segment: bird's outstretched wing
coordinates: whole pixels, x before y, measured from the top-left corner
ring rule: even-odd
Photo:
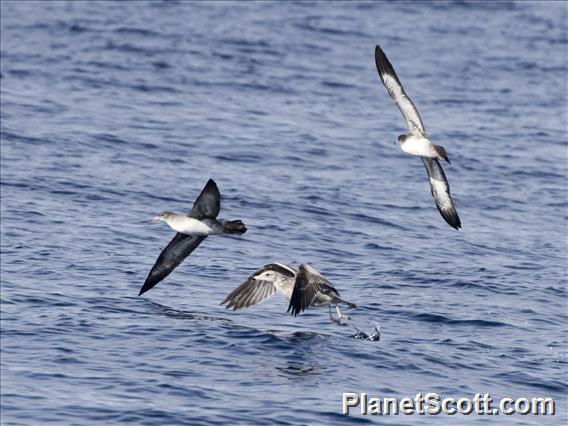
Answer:
[[[218,188],[213,179],[209,179],[209,180],[200,194],[197,198],[191,210],[188,214],[189,217],[200,220],[206,218],[215,218],[218,216],[220,209],[220,193]]]
[[[394,100],[401,112],[409,129],[410,133],[418,135],[425,135],[426,131],[420,116],[413,102],[406,94],[391,64],[380,46],[377,45],[375,51],[375,59],[377,68],[380,78],[387,90],[389,94]]]
[[[141,295],[152,288],[167,276],[188,256],[193,252],[206,237],[204,236],[193,236],[177,233],[167,246],[163,250],[156,261],[139,293]],[[189,217],[200,220],[207,218],[216,218],[220,210],[220,193],[216,184],[211,178],[209,180],[195,201],[191,210],[188,214]]]
[[[226,309],[239,310],[257,304],[270,297],[280,289],[275,283],[278,279],[281,283],[294,277],[296,273],[291,269],[278,263],[270,263],[255,271],[247,280],[232,291],[225,298],[220,304],[226,304]]]
[[[226,309],[240,310],[259,303],[272,296],[277,290],[273,281],[257,279],[252,276],[232,291],[225,298],[220,304],[226,304]]]
[[[303,311],[314,304],[320,295],[325,295],[332,299],[339,296],[339,294],[328,280],[327,280],[316,270],[307,265],[301,264],[299,268],[294,287],[287,312],[291,312],[291,315],[296,316]]]
[[[163,250],[156,261],[139,293],[139,296],[152,288],[168,275],[188,256],[193,252],[206,237],[204,236],[193,236],[177,233],[171,241]]]
[[[448,224],[457,230],[461,227],[461,222],[450,194],[450,188],[445,174],[438,160],[429,158],[421,157],[428,174],[431,191],[437,207],[441,215]]]

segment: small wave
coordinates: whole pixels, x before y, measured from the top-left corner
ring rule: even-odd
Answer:
[[[480,326],[481,327],[496,327],[511,326],[507,324],[502,322],[478,319],[470,320],[464,320],[452,319],[448,317],[443,315],[431,314],[417,314],[412,316],[415,320],[424,322],[433,323],[452,325]]]

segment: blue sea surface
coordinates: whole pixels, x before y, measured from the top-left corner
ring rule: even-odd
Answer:
[[[566,424],[568,383],[567,258],[567,141],[568,5],[563,2],[45,2],[1,1],[1,425],[126,424],[250,425],[417,424]],[[356,326],[369,333],[374,321],[382,327],[380,342],[354,340],[352,327],[332,324],[325,308],[311,309],[296,318],[286,314],[287,301],[279,296],[241,312],[226,311],[219,301],[258,268],[272,260],[295,266],[304,261],[319,269],[357,309],[348,311]],[[492,398],[549,397],[556,399],[555,416],[362,416],[354,409],[349,417],[341,414],[342,392],[362,392],[381,397],[412,397],[430,392],[458,399],[488,392]],[[139,298],[137,294],[159,253],[175,233],[164,224],[146,221],[161,210],[187,211],[209,178],[214,178],[222,193],[221,218],[244,220],[249,231],[241,237],[210,237],[157,287]],[[453,164],[443,164],[463,226],[459,233],[448,226],[436,210],[421,160],[403,153],[394,142],[407,126],[379,80],[374,61],[375,44],[384,48],[435,143],[445,147]]]

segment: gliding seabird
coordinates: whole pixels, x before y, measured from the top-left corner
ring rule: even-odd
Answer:
[[[220,210],[220,194],[216,183],[210,179],[196,200],[190,212],[186,215],[164,211],[150,220],[157,220],[166,222],[177,233],[161,253],[156,261],[139,293],[141,295],[153,287],[173,271],[185,258],[191,254],[208,235],[223,234],[236,234],[241,235],[245,233],[247,229],[243,222],[239,220],[231,221],[216,218]]]
[[[400,135],[397,140],[403,151],[412,155],[420,156],[428,174],[432,194],[439,212],[448,224],[457,230],[462,226],[450,194],[450,188],[446,176],[438,160],[450,162],[444,148],[433,144],[428,137],[419,114],[414,104],[406,94],[392,66],[381,47],[377,45],[375,52],[375,59],[378,72],[382,82],[402,113],[409,130],[408,135]]]
[[[341,313],[339,305],[344,304],[351,308],[356,308],[355,304],[343,300],[334,286],[316,270],[307,264],[301,264],[297,271],[280,263],[274,262],[264,266],[255,272],[243,283],[231,292],[220,304],[226,304],[226,309],[240,310],[259,303],[278,292],[289,300],[288,312],[295,317],[310,306],[328,306],[331,320],[339,324],[342,319],[347,321],[350,317]],[[331,305],[335,305],[338,318],[332,317]]]

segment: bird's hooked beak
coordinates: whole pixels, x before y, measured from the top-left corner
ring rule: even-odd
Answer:
[[[161,220],[161,217],[158,215],[154,216],[153,216],[148,219],[148,221],[157,221]]]

